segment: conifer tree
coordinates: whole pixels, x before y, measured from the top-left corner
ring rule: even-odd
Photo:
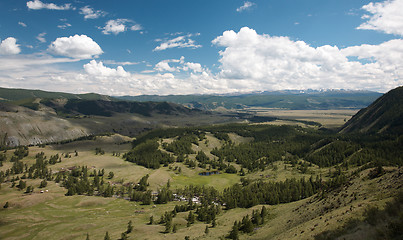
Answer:
[[[212,222],[212,228],[216,227],[216,219],[214,218]]]
[[[132,232],[133,228],[131,219],[128,223],[127,229],[126,233],[128,233]]]
[[[239,229],[237,221],[235,221],[231,231],[230,232],[229,236],[228,237],[233,240],[238,240],[239,238]]]
[[[192,211],[190,211],[187,218],[188,223],[189,227],[191,223],[192,225],[195,221],[195,217]]]
[[[165,233],[169,233],[171,230],[172,224],[172,222],[171,218],[169,218],[166,220],[165,229]]]
[[[127,234],[128,233],[124,232],[122,233],[121,234],[121,240],[127,240],[128,238]]]
[[[104,237],[104,240],[111,240],[109,235],[108,231],[107,231]]]
[[[265,219],[268,214],[267,210],[265,206],[263,206],[261,210],[260,217],[261,215],[262,225],[265,221]]]

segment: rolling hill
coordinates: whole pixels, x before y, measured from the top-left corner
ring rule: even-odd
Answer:
[[[196,109],[191,109],[178,104],[163,102],[137,102],[119,101],[107,96],[95,94],[76,94],[48,92],[36,90],[10,89],[0,88],[0,95],[0,137],[0,145],[11,147],[22,145],[32,145],[57,142],[80,138],[84,136],[108,133],[118,133],[128,136],[134,136],[143,131],[159,127],[192,126],[202,124],[209,124],[236,120],[234,117],[218,113],[212,113]]]

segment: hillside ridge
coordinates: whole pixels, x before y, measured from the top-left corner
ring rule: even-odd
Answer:
[[[345,124],[340,131],[340,133],[350,133],[357,132],[370,134],[373,133],[403,134],[403,86],[400,87],[396,88],[383,95],[366,108],[362,109]]]

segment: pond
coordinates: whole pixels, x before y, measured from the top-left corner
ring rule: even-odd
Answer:
[[[203,172],[199,173],[199,175],[204,176],[208,176],[217,174],[221,174],[220,173],[219,171],[212,171],[208,172]]]

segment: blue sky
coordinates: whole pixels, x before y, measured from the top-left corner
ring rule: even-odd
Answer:
[[[0,8],[0,87],[29,88],[80,93],[93,92],[111,95],[168,94],[203,94],[245,92],[288,89],[348,89],[386,91],[403,84],[403,19],[399,9],[403,9],[403,0],[374,1],[328,0],[286,0],[282,1],[260,0],[250,1],[228,0],[123,0],[116,1],[64,0],[1,0]]]

